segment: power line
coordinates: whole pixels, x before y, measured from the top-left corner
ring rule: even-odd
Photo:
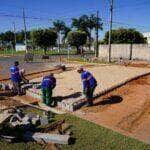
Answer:
[[[133,8],[139,6],[146,6],[146,4],[150,4],[150,1],[148,0],[144,1],[141,2],[140,0],[140,2],[129,5],[121,5],[117,7],[113,8],[116,10],[116,9],[129,8]]]
[[[133,27],[131,26],[135,27],[142,28],[150,29],[150,25],[149,27],[147,26],[136,24],[130,24],[125,22],[113,21],[112,20],[112,24],[123,25],[129,26]],[[46,17],[48,18],[44,17],[46,18],[42,17],[30,16],[25,16],[25,19],[37,20],[42,21],[51,21],[51,22],[55,20],[57,19],[55,19],[50,18]],[[3,17],[10,18],[8,17],[13,18],[23,19],[22,18],[22,16],[18,15],[7,14],[3,12],[2,14],[0,11],[0,16]],[[75,17],[79,17],[79,16],[84,14],[79,14],[78,16],[68,17],[64,17],[62,16],[58,18],[59,20],[68,21],[66,22],[70,22],[73,20],[71,19]],[[105,23],[108,23],[109,25],[109,21],[105,19],[103,19],[101,20]]]
[[[63,12],[62,11],[61,12],[57,12],[55,14],[56,17],[58,14],[64,14],[66,16],[67,13],[67,15],[70,14],[70,12],[72,13],[72,12],[76,12],[77,11],[77,8],[74,8],[74,9],[68,9],[66,11],[63,11]],[[29,11],[30,12],[34,13],[34,12],[38,12],[39,13],[39,12],[43,14],[46,14],[49,15],[50,13],[47,12],[44,12],[44,11],[41,12],[42,11],[37,9],[37,10],[34,9],[34,10],[31,10],[32,9],[24,8],[27,12]],[[90,6],[90,8],[88,8],[88,12],[84,12],[84,13],[88,13],[90,9],[90,11],[95,12],[96,9],[94,7]],[[18,9],[21,9],[22,11],[23,7],[19,7],[14,5],[11,5],[9,4],[7,5],[7,7],[9,7],[12,6],[13,8],[18,8]],[[82,13],[83,13],[83,10],[82,10]],[[68,10],[70,10],[68,11]],[[6,6],[6,5],[5,5]],[[79,8],[79,7],[78,7]]]
[[[57,19],[51,18],[53,17],[49,18],[47,17],[43,17],[29,16],[25,16],[26,19],[38,20],[42,21],[43,20],[53,21]],[[21,20],[22,16],[18,15],[7,14],[3,12],[0,12],[0,16],[5,17],[16,18],[20,18]],[[70,17],[62,16],[58,17],[58,19],[63,19],[61,20],[65,19],[68,20],[66,19],[71,19],[75,17],[77,17],[83,15],[83,13],[79,13],[81,14],[76,14],[78,15]],[[90,11],[85,14],[95,13],[95,11]]]
[[[148,27],[149,26],[145,26],[137,24],[131,24],[124,22],[115,21],[111,22],[114,24],[118,24],[123,25],[132,26],[144,28],[150,28],[150,26]],[[41,20],[50,21],[54,21],[55,19],[48,18],[44,18],[32,16],[33,17],[27,16],[24,17],[27,19],[38,20],[43,21]],[[18,15],[4,14],[0,13],[0,16],[4,17],[17,18],[22,19],[22,16]],[[73,20],[71,19],[75,17],[66,17],[67,18],[63,17],[65,18],[59,18],[57,19],[68,20]],[[103,22],[108,23],[109,23],[109,21],[104,19],[102,19]],[[78,16],[74,16],[76,17]]]

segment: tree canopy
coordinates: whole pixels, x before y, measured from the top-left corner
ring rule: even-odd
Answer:
[[[87,39],[87,35],[86,32],[78,30],[79,31],[72,31],[68,33],[68,38],[67,36],[68,42],[71,46],[75,46],[77,49],[77,54],[81,54],[81,51],[80,46],[84,46],[82,45],[86,44]]]
[[[45,55],[46,53],[46,51],[48,47],[53,46],[56,44],[57,37],[57,33],[53,30],[47,29],[38,29],[40,30],[35,30],[31,31],[31,39],[32,41],[35,45],[40,47],[44,49],[45,51]]]
[[[136,44],[142,43],[146,43],[146,41],[142,34],[134,29],[132,29],[118,28],[120,29],[112,30],[111,41],[111,43],[115,44],[126,43],[138,43]],[[108,44],[109,35],[109,31],[105,33],[105,36],[103,42],[104,44]]]
[[[78,18],[73,18],[72,21],[72,27],[77,28],[75,29],[80,30],[86,32],[89,40],[88,44],[89,46],[89,50],[91,49],[92,37],[92,30],[97,28],[101,30],[103,29],[103,24],[101,18],[96,18],[98,17],[94,14],[89,15],[91,16],[85,15],[83,15],[77,19]]]
[[[65,22],[60,20],[57,20],[53,22],[54,29],[53,27],[53,29],[57,32],[58,36],[58,46],[60,51],[60,44],[61,40],[65,40],[65,38],[66,38],[68,33],[71,29],[70,28],[66,26]],[[63,33],[63,38],[61,39],[60,37]]]

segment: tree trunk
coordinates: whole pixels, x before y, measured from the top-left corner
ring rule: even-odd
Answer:
[[[76,53],[78,56],[79,52],[78,47],[76,45],[77,53]]]
[[[60,52],[60,36],[61,32],[59,32],[58,35],[58,52]]]
[[[46,50],[48,49],[44,48],[44,55],[46,55]]]
[[[79,46],[76,46],[77,51],[77,55],[81,54],[81,50],[80,50]]]

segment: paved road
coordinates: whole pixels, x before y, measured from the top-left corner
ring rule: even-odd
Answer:
[[[32,62],[28,63],[24,62],[24,56],[19,55],[21,56],[16,56],[4,57],[0,56],[0,78],[5,78],[9,76],[9,70],[10,66],[12,66],[14,62],[15,61],[19,61],[20,65],[20,69],[23,68],[26,70],[26,73],[29,73],[42,70],[49,69],[61,63],[61,59],[63,58],[67,58],[69,56],[65,55],[51,55],[49,60],[47,60],[45,61],[40,58],[42,57],[38,55],[34,56],[34,62]],[[78,58],[82,56],[79,55],[70,55],[70,58]],[[93,56],[89,54],[85,56],[90,57]]]
[[[0,57],[0,76],[3,78],[5,78],[9,76],[9,70],[10,66],[12,66],[14,62],[15,61],[19,61],[20,65],[19,67],[21,68],[19,69],[24,68],[26,71],[26,73],[29,73],[42,70],[49,69],[56,65],[60,63],[59,61],[54,62],[46,61],[45,62],[37,58],[35,58],[37,59],[33,62],[28,63],[24,62],[24,60],[23,56],[16,56],[12,57]]]

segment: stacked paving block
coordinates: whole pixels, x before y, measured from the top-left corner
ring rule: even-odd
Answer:
[[[60,102],[58,102],[58,107],[62,109],[63,110],[72,111],[76,111],[74,110],[78,109],[85,104],[85,99],[84,97],[80,97],[78,98],[72,98],[66,99]],[[28,89],[26,92],[27,95],[32,97],[35,98],[42,100],[42,94],[41,90],[37,85],[37,87],[35,86],[33,87]]]
[[[58,107],[63,109],[64,110],[71,111],[71,112],[76,110],[83,106],[85,104],[85,100],[82,96],[82,98],[74,99],[76,98],[67,99],[60,102],[58,102]]]

